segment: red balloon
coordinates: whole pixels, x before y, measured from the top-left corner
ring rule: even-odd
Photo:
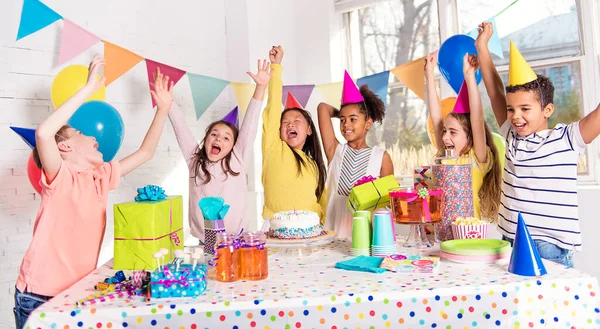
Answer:
[[[33,159],[33,153],[32,153],[29,158],[27,164],[27,171],[29,179],[29,180],[32,186],[38,193],[39,194],[41,194],[41,187],[40,183],[41,179],[41,171],[36,165]]]

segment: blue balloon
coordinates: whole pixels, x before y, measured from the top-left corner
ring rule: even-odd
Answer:
[[[475,41],[472,37],[465,35],[454,35],[446,40],[441,46],[438,55],[438,66],[441,74],[454,90],[458,94],[461,86],[464,80],[463,67],[463,58],[466,53],[478,55],[475,46]],[[481,73],[478,69],[475,75],[477,83],[481,82]]]
[[[111,161],[115,156],[119,150],[122,144],[124,136],[124,126],[122,118],[117,110],[109,104],[102,101],[94,100],[82,104],[70,119],[68,123],[74,128],[80,131],[85,135],[95,137],[99,145],[98,149],[103,155],[104,161]]]

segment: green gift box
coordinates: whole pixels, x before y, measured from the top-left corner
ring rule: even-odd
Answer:
[[[360,210],[373,210],[387,206],[389,203],[389,190],[400,186],[393,175],[390,175],[353,187],[347,201],[347,205],[351,212],[353,213]]]
[[[165,262],[173,259],[174,251],[178,249],[183,250],[183,202],[181,196],[171,196],[161,201],[144,201],[123,203],[114,205],[114,260],[113,267],[117,270],[153,270],[157,268],[157,262],[152,255],[162,248],[168,249],[168,254],[164,256]]]

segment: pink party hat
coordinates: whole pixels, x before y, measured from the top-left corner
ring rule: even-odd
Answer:
[[[465,82],[464,80],[459,91],[456,102],[453,109],[453,112],[459,114],[466,114],[470,113],[469,98],[468,89]]]
[[[343,86],[341,104],[344,105],[354,103],[359,103],[364,101],[364,99],[359,90],[359,89],[354,82],[347,71],[345,70]]]
[[[288,92],[288,96],[286,100],[285,109],[289,109],[294,108],[304,109],[298,101],[293,95],[291,92]]]

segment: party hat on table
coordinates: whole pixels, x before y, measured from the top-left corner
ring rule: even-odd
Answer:
[[[519,212],[518,217],[517,228],[508,270],[511,273],[523,276],[539,276],[548,274],[542,261],[536,246],[527,228],[520,212]]]
[[[510,41],[510,58],[509,65],[508,82],[508,86],[520,85],[536,80],[537,76],[530,66],[516,47],[512,41]]]
[[[453,108],[453,112],[459,114],[466,114],[470,113],[469,97],[468,90],[467,86],[465,81],[464,80],[459,91],[456,102]]]
[[[344,105],[354,103],[359,103],[365,101],[357,86],[352,79],[347,71],[345,71],[343,84],[341,104]]]
[[[227,114],[222,120],[232,124],[233,125],[237,128],[239,128],[238,113],[238,106],[237,106]]]
[[[300,103],[298,101],[293,95],[291,92],[288,92],[288,95],[285,106],[285,109],[291,109],[293,108],[304,109]]]
[[[10,126],[10,129],[17,133],[30,148],[36,148],[35,129],[25,128],[23,128]]]

